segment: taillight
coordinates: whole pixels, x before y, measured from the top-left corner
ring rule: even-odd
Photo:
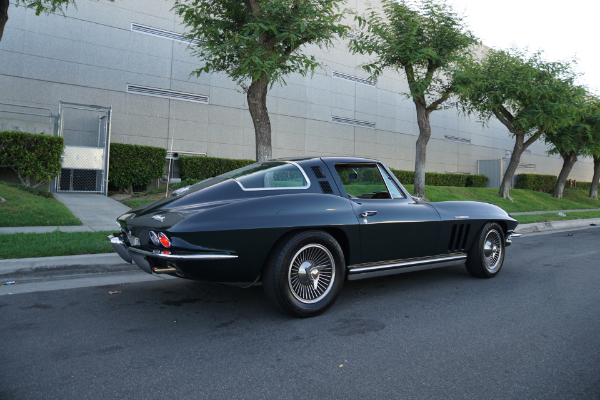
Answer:
[[[167,236],[162,233],[158,233],[158,238],[161,244],[166,248],[170,248],[171,244],[170,241]]]

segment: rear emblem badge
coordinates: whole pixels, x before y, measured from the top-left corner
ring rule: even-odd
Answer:
[[[165,218],[164,216],[160,215],[154,215],[156,216],[152,216],[151,218],[160,222],[163,222]]]

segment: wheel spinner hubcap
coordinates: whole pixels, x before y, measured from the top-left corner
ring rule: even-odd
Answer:
[[[288,282],[292,295],[299,301],[303,303],[314,303],[319,301],[325,297],[329,292],[335,277],[335,263],[332,255],[326,247],[318,244],[311,244],[301,248],[294,256],[290,264],[288,275]]]

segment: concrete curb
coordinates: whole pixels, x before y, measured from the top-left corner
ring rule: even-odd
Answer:
[[[116,231],[116,224],[110,224],[112,225],[88,226],[52,226],[38,227],[40,226],[32,227],[10,227],[0,228],[0,234],[28,233],[46,233],[53,232],[57,230],[64,232],[85,232],[108,231]]]
[[[581,219],[545,222],[526,224],[519,225],[515,231],[515,233],[530,233],[574,228],[587,227],[591,225],[591,224],[600,225],[600,218],[594,218],[590,219]]]
[[[115,253],[108,253],[106,254],[82,255],[70,256],[48,257],[0,260],[0,280],[36,279],[57,276],[75,275],[101,273],[135,271],[139,270],[138,265],[126,263]]]

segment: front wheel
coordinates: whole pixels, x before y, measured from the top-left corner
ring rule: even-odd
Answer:
[[[326,232],[314,230],[296,233],[285,238],[275,247],[263,272],[263,285],[266,297],[282,310],[300,317],[309,317],[318,315],[326,311],[334,302],[341,290],[345,277],[345,262],[342,250],[336,240]]]
[[[467,270],[472,276],[482,278],[492,278],[498,274],[503,264],[505,253],[505,244],[503,230],[497,223],[490,222],[484,225],[475,239],[469,251],[466,266]]]

